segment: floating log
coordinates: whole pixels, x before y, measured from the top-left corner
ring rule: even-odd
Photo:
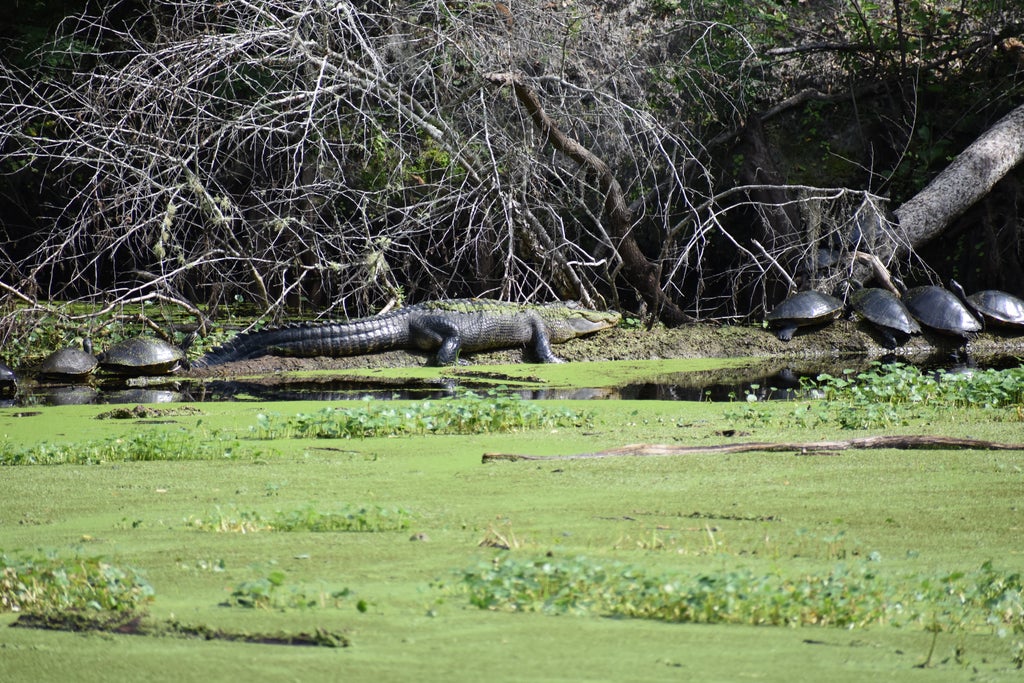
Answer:
[[[1004,443],[965,438],[924,435],[884,435],[832,441],[779,443],[763,442],[752,442],[703,446],[689,446],[658,444],[633,444],[601,451],[566,455],[542,456],[521,454],[485,453],[482,458],[483,463],[502,461],[552,461],[617,457],[646,457],[692,455],[724,454],[748,452],[792,452],[796,455],[833,455],[838,451],[857,449],[908,449],[957,450],[969,449],[984,450],[1024,450],[1024,443]]]

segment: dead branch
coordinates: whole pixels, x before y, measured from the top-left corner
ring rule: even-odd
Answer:
[[[768,442],[752,442],[706,446],[687,446],[656,444],[636,444],[595,452],[566,455],[544,456],[517,454],[485,453],[482,458],[483,463],[502,461],[553,461],[618,457],[649,457],[726,454],[748,452],[792,452],[798,455],[819,452],[826,452],[860,449],[894,449],[913,450],[920,449],[953,450],[973,449],[980,450],[1024,450],[1024,443],[1004,443],[966,438],[924,435],[884,435],[833,441],[772,443]]]
[[[600,190],[604,197],[604,214],[611,224],[613,237],[617,240],[618,251],[624,263],[628,279],[662,320],[671,326],[694,321],[667,297],[659,282],[658,269],[645,257],[631,232],[633,227],[633,220],[620,185],[608,165],[599,157],[578,142],[564,133],[547,113],[535,91],[524,83],[521,77],[515,74],[493,72],[484,74],[483,78],[494,85],[511,87],[541,133],[543,141],[551,143],[556,149],[597,175]]]

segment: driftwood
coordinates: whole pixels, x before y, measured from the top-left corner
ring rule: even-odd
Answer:
[[[1024,451],[1024,443],[1004,443],[965,438],[923,435],[898,435],[894,436],[873,436],[834,441],[782,443],[752,442],[703,446],[687,446],[656,444],[636,444],[595,452],[566,455],[544,456],[519,454],[485,453],[482,458],[483,463],[502,461],[551,461],[633,456],[665,456],[723,454],[759,451],[764,452],[793,452],[797,455],[824,455],[851,449],[938,449],[1017,450]]]

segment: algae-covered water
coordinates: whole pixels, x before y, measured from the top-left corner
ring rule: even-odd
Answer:
[[[69,453],[103,443],[171,435],[215,452],[211,459],[103,460],[85,464],[23,464],[0,467],[5,503],[0,508],[0,548],[6,557],[95,557],[142,572],[156,594],[145,618],[160,624],[182,623],[230,633],[327,633],[344,635],[348,648],[304,647],[175,637],[0,628],[0,677],[4,680],[374,680],[463,681],[574,680],[786,680],[1017,680],[1021,640],[1019,610],[986,624],[941,602],[914,608],[929,616],[899,624],[875,622],[851,627],[678,623],[578,609],[568,611],[498,600],[489,610],[472,605],[466,589],[508,561],[545,566],[634,567],[632,576],[701,577],[781,576],[791,578],[870,575],[883,595],[906,599],[905,587],[977,571],[988,561],[1004,579],[1023,567],[1024,451],[856,450],[808,454],[801,451],[482,463],[483,453],[580,455],[632,443],[707,445],[753,441],[803,442],[885,433],[965,435],[1003,442],[1024,441],[1014,410],[909,412],[904,423],[865,433],[801,419],[798,413],[819,410],[816,401],[759,402],[753,412],[744,402],[552,400],[543,405],[589,417],[578,423],[506,433],[383,436],[363,439],[255,438],[268,417],[290,425],[326,405],[309,401],[184,403],[110,415],[111,406],[94,405],[0,409],[0,433],[7,453],[44,442]],[[268,531],[252,521],[322,515],[353,510],[385,511],[405,521],[361,531]],[[474,366],[473,371],[561,384],[560,373],[586,373],[579,363],[556,367]],[[263,607],[242,607],[236,596],[273,595]],[[604,585],[611,591],[623,574],[610,569]],[[596,364],[588,370],[603,377],[618,370]],[[17,614],[0,612],[0,627],[16,622]],[[361,402],[331,402],[337,408],[363,406]]]

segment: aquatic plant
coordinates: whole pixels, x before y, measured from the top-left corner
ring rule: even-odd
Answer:
[[[910,405],[962,408],[999,408],[1024,404],[1024,366],[1001,370],[991,369],[962,372],[939,371],[934,373],[924,372],[917,367],[900,363],[883,364],[875,362],[867,370],[857,373],[848,370],[840,377],[822,373],[816,379],[803,382],[803,388],[820,391],[827,401],[843,400],[858,405],[873,403],[895,406]]]
[[[126,436],[85,442],[57,443],[45,442],[29,446],[20,446],[8,441],[0,442],[0,466],[23,465],[58,465],[62,464],[89,465],[112,462],[211,460],[246,458],[252,459],[258,456],[258,452],[243,446],[233,439],[226,440],[213,437],[200,438],[189,432],[179,431],[153,430],[142,431]]]
[[[872,429],[906,424],[912,419],[936,416],[951,410],[982,410],[991,419],[1024,420],[1024,367],[1000,370],[990,369],[967,372],[924,372],[914,366],[898,363],[883,364],[876,362],[862,372],[848,370],[838,375],[823,374],[801,380],[801,394],[822,397],[808,404],[800,403],[790,414],[781,416],[788,426],[813,427],[835,425],[845,429]],[[779,419],[777,413],[764,407],[751,392],[746,402],[731,404],[724,415],[727,419],[755,426],[768,426]]]
[[[988,561],[977,570],[930,575],[893,576],[880,574],[872,561],[837,566],[827,573],[788,576],[778,572],[758,573],[741,568],[683,576],[653,573],[643,568],[600,561],[585,557],[520,560],[512,557],[499,557],[461,572],[461,586],[472,604],[485,610],[606,615],[684,623],[715,623],[784,626],[835,626],[849,628],[878,624],[940,626],[947,630],[994,630],[1002,636],[1010,632],[1024,633],[1024,586],[1020,573],[999,571]]]
[[[240,583],[235,587],[230,596],[222,605],[228,607],[239,607],[255,609],[271,609],[282,610],[296,608],[308,609],[313,608],[340,607],[346,599],[353,595],[353,591],[347,587],[336,591],[321,590],[310,592],[299,586],[288,586],[286,582],[287,576],[285,572],[276,569],[258,578]],[[359,599],[355,606],[357,611],[364,612],[369,608],[365,600]]]
[[[311,506],[291,511],[279,511],[269,516],[256,511],[238,510],[224,510],[219,506],[212,512],[201,518],[189,517],[186,521],[187,526],[196,530],[218,532],[251,533],[262,531],[300,532],[367,532],[398,531],[408,529],[413,515],[403,508],[374,505],[345,505],[330,511],[321,511]]]
[[[28,556],[16,559],[0,553],[0,611],[35,613],[49,613],[69,611],[135,611],[152,601],[155,592],[134,568],[116,566],[99,557],[77,557],[65,559],[47,556]]]
[[[404,403],[364,400],[360,406],[352,408],[327,407],[312,413],[301,413],[291,417],[263,414],[257,415],[257,424],[249,429],[253,436],[260,439],[289,438],[361,438],[385,436],[443,434],[476,434],[498,432],[510,432],[531,429],[589,426],[592,422],[592,413],[548,406],[513,396],[503,396],[495,391],[482,395],[467,391],[456,397],[439,401]]]

